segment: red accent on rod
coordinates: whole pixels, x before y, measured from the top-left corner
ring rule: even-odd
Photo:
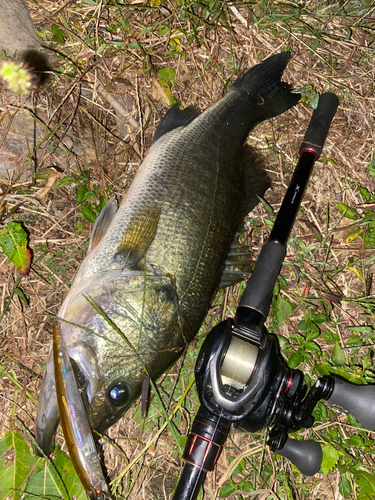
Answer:
[[[306,147],[302,149],[299,152],[300,156],[303,153],[307,152],[310,153],[314,154],[314,155],[317,161],[319,157],[318,153],[312,148]]]

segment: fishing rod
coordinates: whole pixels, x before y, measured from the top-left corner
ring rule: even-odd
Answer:
[[[288,459],[305,475],[314,475],[320,468],[322,460],[322,449],[316,441],[310,440],[297,441],[287,436],[291,432],[295,432],[302,428],[310,428],[313,423],[312,411],[321,399],[340,406],[353,414],[362,426],[375,430],[375,386],[357,386],[334,376],[325,376],[317,380],[310,390],[304,383],[304,374],[299,370],[291,370],[281,354],[276,336],[268,332],[264,324],[269,311],[274,289],[286,252],[286,245],[315,161],[319,159],[332,121],[338,106],[338,97],[332,93],[326,93],[320,96],[318,107],[314,111],[299,152],[299,160],[268,240],[262,248],[254,269],[238,306],[235,319],[228,319],[215,326],[207,336],[200,350],[195,367],[196,386],[201,404],[192,426],[183,455],[185,462],[183,470],[173,496],[173,500],[196,500],[207,473],[213,469],[232,425],[253,432],[270,427],[266,443],[271,450]]]

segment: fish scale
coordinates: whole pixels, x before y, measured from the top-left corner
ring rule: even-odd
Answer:
[[[199,329],[213,295],[219,284],[227,255],[237,230],[247,212],[254,207],[270,184],[256,157],[244,143],[251,129],[261,121],[282,113],[297,103],[300,96],[290,91],[290,86],[279,80],[290,58],[290,53],[280,53],[254,67],[237,80],[222,99],[202,113],[192,106],[180,111],[178,104],[173,106],[160,123],[148,154],[139,169],[119,209],[114,199],[109,200],[94,226],[87,255],[57,316],[71,324],[61,321],[61,333],[80,380],[84,382],[83,394],[90,423],[93,429],[103,432],[120,418],[139,395],[146,373],[155,380],[174,362]],[[47,364],[38,407],[36,441],[48,455],[53,447],[53,438],[59,417],[54,386],[53,361],[51,357]],[[229,285],[235,273],[221,281]]]

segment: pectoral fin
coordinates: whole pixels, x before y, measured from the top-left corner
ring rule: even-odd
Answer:
[[[88,253],[94,248],[96,247],[103,237],[116,213],[117,209],[117,200],[113,197],[108,200],[108,201],[101,211],[98,217],[95,222],[93,229],[91,233],[89,242]]]
[[[35,438],[37,445],[35,449],[36,454],[43,457],[43,453],[48,456],[54,451],[54,437],[59,421],[59,415],[53,367],[53,362],[52,353],[50,353],[49,359],[46,368],[39,396],[36,421],[36,431]]]
[[[124,266],[130,269],[134,268],[140,259],[144,257],[155,236],[160,216],[161,207],[160,204],[155,202],[147,205],[137,210],[131,218],[128,224],[120,242],[115,251],[114,259],[117,261],[123,261]]]

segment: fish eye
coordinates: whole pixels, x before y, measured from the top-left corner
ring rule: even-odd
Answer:
[[[110,401],[113,405],[118,406],[122,405],[128,400],[129,392],[128,388],[125,384],[121,382],[117,382],[116,384],[112,386],[109,390],[108,395]]]

